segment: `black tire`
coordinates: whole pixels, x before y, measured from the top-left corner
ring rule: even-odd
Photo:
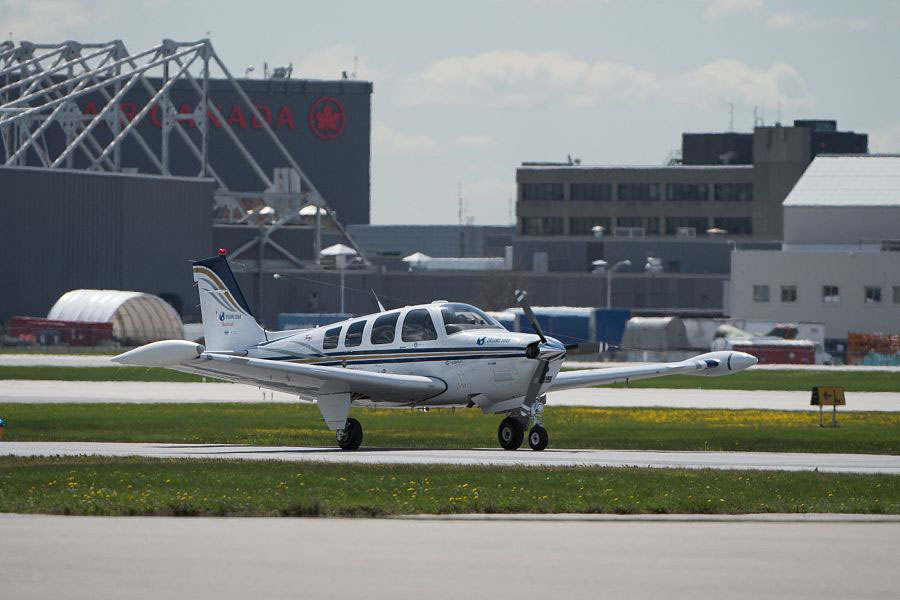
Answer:
[[[528,438],[529,446],[536,451],[542,451],[547,447],[549,439],[547,431],[541,425],[535,425],[531,430]]]
[[[507,416],[500,424],[498,430],[498,440],[502,448],[506,450],[516,450],[521,446],[524,438],[524,428],[521,421]]]
[[[345,428],[337,433],[337,440],[338,444],[342,450],[356,450],[360,447],[363,437],[363,430],[361,425],[355,418],[347,418]]]

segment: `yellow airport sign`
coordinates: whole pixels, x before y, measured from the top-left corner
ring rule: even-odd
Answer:
[[[844,393],[845,391],[843,387],[829,386],[818,386],[812,388],[811,406],[829,406],[846,405],[845,397]]]

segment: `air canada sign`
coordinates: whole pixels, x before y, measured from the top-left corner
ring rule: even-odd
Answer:
[[[332,140],[338,138],[343,132],[346,122],[346,114],[342,105],[337,99],[330,97],[321,97],[311,104],[307,118],[310,130],[316,138],[323,140]],[[236,103],[227,108],[216,104],[219,113],[227,124],[236,129],[263,129],[262,122],[242,103]],[[269,126],[275,130],[297,130],[297,122],[290,106],[286,105],[275,107],[264,104],[255,104],[256,109]],[[133,120],[144,107],[134,102],[124,101],[120,103],[121,112],[129,121]],[[196,128],[196,123],[187,116],[194,114],[194,107],[186,103],[181,103],[177,108],[178,113],[185,116],[179,121],[189,128]],[[150,109],[146,119],[156,128],[162,128],[162,111],[156,103]],[[81,110],[84,115],[98,115],[99,109],[95,101],[88,101]],[[210,128],[221,129],[223,125],[221,121],[213,112],[208,112]]]

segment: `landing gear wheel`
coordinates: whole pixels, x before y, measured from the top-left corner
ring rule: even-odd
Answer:
[[[547,431],[541,425],[535,425],[530,431],[528,439],[529,445],[534,451],[542,451],[547,447],[549,439]]]
[[[520,420],[509,417],[500,422],[498,430],[498,439],[501,447],[507,450],[516,450],[521,446],[524,436],[524,427]]]
[[[342,450],[357,450],[361,444],[363,436],[363,432],[361,424],[355,418],[347,418],[345,428],[336,432],[337,442]]]

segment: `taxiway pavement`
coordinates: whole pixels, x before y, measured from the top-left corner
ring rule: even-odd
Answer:
[[[183,403],[206,402],[297,402],[298,398],[287,393],[266,391],[247,385],[223,383],[118,382],[26,380],[0,380],[0,403]],[[551,406],[702,408],[717,409],[760,409],[809,411],[818,409],[810,405],[810,393],[793,391],[763,391],[623,388],[588,388],[550,393],[547,402]],[[839,407],[839,411],[900,411],[900,393],[886,392],[847,392],[847,406]]]
[[[4,567],[2,596],[20,599],[64,597],[72,600],[106,598],[247,598],[344,600],[349,595],[390,600],[502,598],[517,592],[540,598],[595,598],[742,599],[777,598],[823,600],[843,598],[895,598],[900,582],[896,559],[900,551],[900,523],[821,522],[811,523],[696,522],[486,521],[333,519],[110,517],[75,517],[31,515],[0,515],[0,562]]]
[[[355,452],[344,452],[335,447],[300,447],[211,444],[65,442],[9,442],[0,443],[0,455],[31,456],[67,455],[134,456],[163,458],[316,461],[363,464],[422,464],[554,466],[580,466],[737,469],[900,474],[900,456],[888,455],[802,453],[650,451],[632,450],[579,450],[551,449],[540,452],[523,449],[513,452],[497,449],[429,450],[417,449],[363,448]]]

